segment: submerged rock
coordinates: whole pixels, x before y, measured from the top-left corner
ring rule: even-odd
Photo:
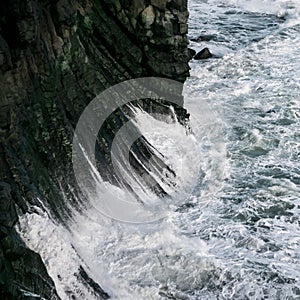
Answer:
[[[211,58],[213,56],[209,49],[207,48],[205,48],[203,49],[197,53],[194,57],[195,60],[199,60]]]
[[[196,42],[198,42],[199,44],[199,42],[216,40],[217,39],[217,35],[213,34],[208,34],[206,35],[201,35],[196,38],[192,38],[191,41]]]

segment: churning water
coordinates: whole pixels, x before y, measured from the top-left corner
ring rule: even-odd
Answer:
[[[184,161],[184,167],[178,180],[185,181],[194,171],[195,161],[178,156],[178,152],[188,152],[196,157],[200,167],[197,180],[193,181],[194,189],[181,205],[171,211],[164,220],[152,224],[130,225],[106,218],[91,207],[84,213],[75,215],[70,231],[54,223],[48,214],[27,214],[21,218],[21,235],[29,246],[40,253],[63,299],[69,299],[71,294],[77,299],[97,299],[93,292],[74,277],[80,264],[85,267],[89,275],[115,299],[300,299],[300,66],[300,2],[279,0],[222,0],[189,0],[191,47],[198,51],[207,46],[215,56],[211,60],[191,61],[191,77],[185,84],[185,105],[191,113],[191,124],[194,134],[188,137],[174,124],[160,125],[164,135],[149,135],[149,139],[166,155],[169,164],[175,169]],[[143,118],[142,130],[149,128],[151,120]],[[195,146],[191,153],[185,148],[192,139]]]

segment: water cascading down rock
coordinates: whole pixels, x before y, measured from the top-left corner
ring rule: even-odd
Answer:
[[[74,129],[79,117],[87,104],[99,93],[110,86],[128,79],[146,76],[160,76],[183,82],[188,75],[187,20],[188,14],[186,0],[102,0],[62,0],[56,1],[28,0],[3,0],[0,4],[0,67],[1,71],[0,84],[0,175],[0,299],[30,299],[28,292],[47,299],[59,299],[53,281],[50,277],[39,255],[28,249],[17,233],[14,228],[20,214],[33,211],[38,206],[42,211],[46,206],[57,221],[65,223],[70,216],[70,207],[80,206],[81,197],[74,179],[71,162],[71,146]],[[100,134],[98,158],[103,171],[103,176],[110,180],[109,169],[109,143],[118,127],[126,121],[126,114],[120,110],[112,116],[111,125],[103,128]],[[99,287],[99,299],[109,297]],[[183,119],[187,116],[183,110],[178,110],[178,116]],[[149,104],[145,104],[145,109],[155,109]],[[78,270],[78,274],[86,274],[84,270]],[[146,142],[141,142],[140,147],[145,146]],[[85,280],[90,285],[92,280]]]

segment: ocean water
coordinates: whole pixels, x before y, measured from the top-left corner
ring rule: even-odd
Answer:
[[[94,200],[82,213],[74,212],[73,220],[68,229],[54,222],[50,214],[42,211],[21,216],[19,232],[29,246],[40,253],[62,299],[97,299],[92,289],[79,282],[75,274],[81,264],[92,279],[115,299],[300,299],[300,77],[300,1],[268,0],[238,1],[190,0],[189,36],[191,40],[190,47],[198,51],[207,46],[214,55],[211,59],[200,61],[191,61],[191,76],[184,85],[185,106],[191,114],[191,126],[193,134],[187,136],[185,130],[178,124],[160,122],[137,112],[137,124],[150,142],[165,155],[167,163],[180,175],[176,178],[179,188],[189,187],[184,198],[171,207],[165,218],[157,222],[146,224],[129,224],[108,218],[95,209]],[[114,193],[122,193],[115,188]]]

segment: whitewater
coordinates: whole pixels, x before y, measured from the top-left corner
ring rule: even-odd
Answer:
[[[166,162],[177,173],[176,182],[175,205],[170,205],[165,217],[155,222],[140,224],[124,223],[105,216],[97,208],[97,199],[93,199],[80,213],[74,210],[73,218],[67,228],[55,221],[47,210],[35,210],[20,217],[18,228],[21,236],[29,247],[40,254],[56,286],[59,296],[63,299],[98,299],[93,290],[79,281],[75,274],[80,266],[114,299],[300,299],[300,73],[300,1],[264,0],[237,1],[189,0],[189,29],[190,47],[198,51],[208,46],[214,57],[207,60],[190,62],[191,76],[184,84],[184,105],[191,114],[190,123],[192,133],[188,134],[183,126],[177,122],[160,121],[137,109],[135,121],[142,133],[165,157]],[[113,195],[127,198],[129,194],[114,186],[109,186]]]

